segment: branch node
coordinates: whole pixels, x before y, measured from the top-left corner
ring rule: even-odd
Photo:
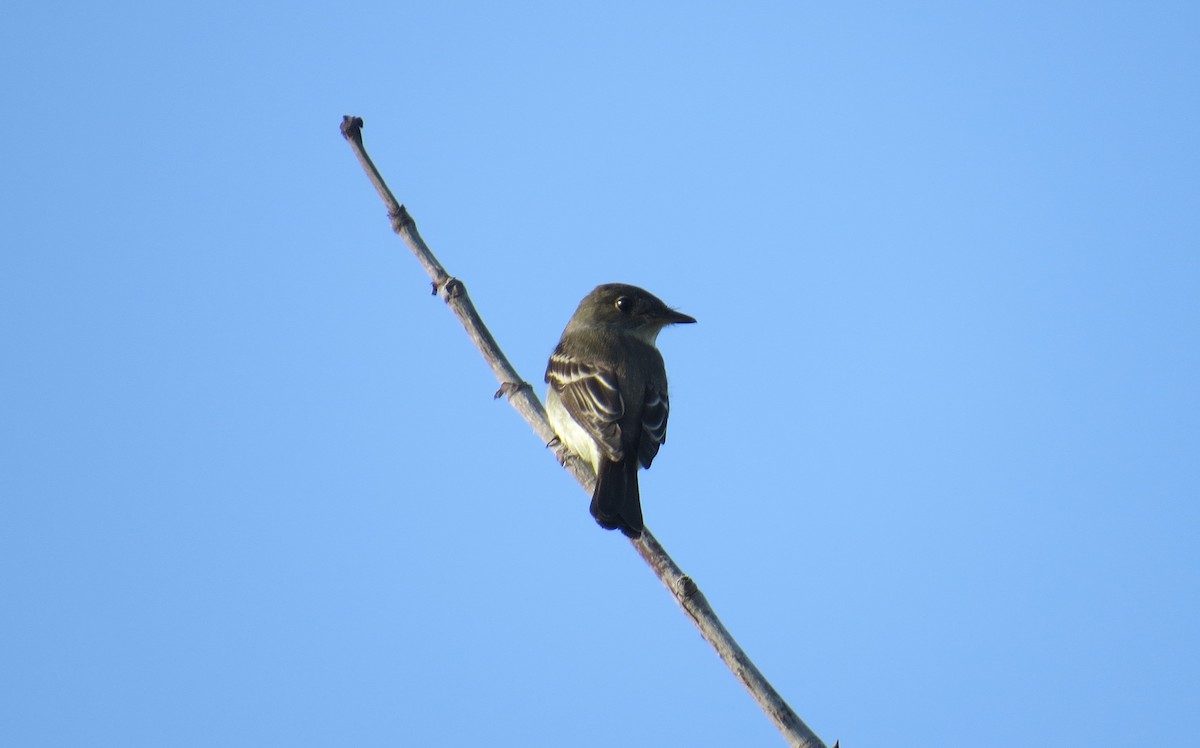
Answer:
[[[415,228],[415,222],[411,217],[404,205],[400,204],[395,208],[389,211],[389,217],[394,233],[401,234],[407,230]]]
[[[494,394],[494,400],[506,395],[510,397],[517,392],[524,390],[532,390],[532,386],[528,382],[522,381],[516,382],[504,382]]]
[[[434,281],[434,293],[441,296],[444,301],[448,302],[454,299],[464,296],[466,292],[464,284],[457,278],[451,276],[447,276],[439,282]]]
[[[678,580],[678,589],[681,600],[686,601],[694,597],[699,591],[698,587],[694,581],[688,576],[684,575]]]

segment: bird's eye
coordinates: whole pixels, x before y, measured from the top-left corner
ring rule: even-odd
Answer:
[[[625,296],[621,296],[616,299],[615,305],[618,310],[623,313],[628,313],[632,311],[633,305],[632,299]]]

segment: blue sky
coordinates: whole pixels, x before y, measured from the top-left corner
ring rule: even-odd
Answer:
[[[582,492],[504,402],[490,399],[496,383],[400,241],[337,129],[343,114],[363,115],[367,146],[448,271],[461,278],[514,365],[540,389],[544,362],[579,298],[599,282],[635,282],[701,321],[660,337],[673,384],[670,441],[641,481],[647,524],[706,594],[733,634],[799,714],[831,745],[1187,744],[1200,703],[1200,508],[1200,145],[1200,10],[1188,3],[653,4],[556,4],[16,4],[0,25],[5,122],[0,293],[0,500],[0,742],[6,745],[782,745],[774,730],[624,540],[594,527]]]

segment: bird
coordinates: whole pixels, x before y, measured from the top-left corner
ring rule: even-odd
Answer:
[[[655,343],[664,326],[697,322],[693,317],[676,311],[645,289],[622,283],[601,284],[583,298],[550,357],[545,374],[548,418],[559,441],[591,466],[597,476],[589,511],[599,525],[608,530],[620,529],[627,538],[640,538],[644,531],[637,472],[639,467],[649,468],[666,439],[669,405],[667,376],[663,359]]]

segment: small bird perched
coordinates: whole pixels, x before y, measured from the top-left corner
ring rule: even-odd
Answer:
[[[591,465],[597,477],[590,508],[593,517],[605,529],[619,529],[630,538],[640,537],[644,529],[637,478],[638,465],[649,468],[665,439],[669,408],[667,379],[663,359],[654,343],[665,325],[697,322],[693,317],[674,311],[646,290],[626,284],[600,284],[581,301],[550,358],[544,380],[549,384],[546,403],[549,420],[561,442]]]

